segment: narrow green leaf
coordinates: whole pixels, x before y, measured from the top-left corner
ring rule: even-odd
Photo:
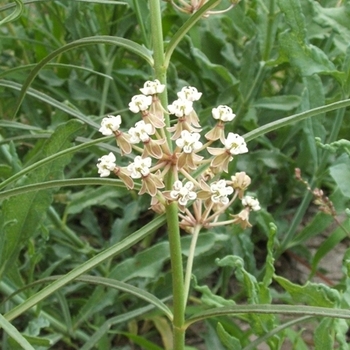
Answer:
[[[89,350],[93,348],[104,335],[108,333],[112,326],[116,324],[126,324],[130,320],[134,319],[154,309],[154,305],[148,305],[148,306],[131,311],[124,314],[120,315],[110,318],[99,327],[92,336],[88,339],[80,350]]]
[[[21,345],[23,349],[28,350],[35,350],[30,344],[22,335],[11,323],[7,321],[1,313],[0,315],[0,325],[9,336],[14,339],[17,343]]]
[[[67,103],[58,101],[55,99],[39,91],[32,88],[28,88],[26,92],[29,96],[31,96],[52,106],[68,114],[73,116],[87,124],[92,126],[97,129],[99,126],[98,124],[83,114],[78,110],[69,106]],[[20,91],[22,87],[20,84],[13,82],[5,80],[0,80],[0,86],[4,86],[12,89]]]
[[[107,136],[101,138],[86,142],[82,144],[68,148],[57,153],[53,155],[47,157],[25,168],[11,177],[0,183],[0,189],[4,188],[15,181],[20,178],[24,175],[36,169],[41,167],[46,164],[56,160],[65,155],[70,154],[82,149],[87,148],[93,145],[106,141],[112,137]]]
[[[22,0],[14,0],[14,6],[16,6],[15,10],[9,15],[0,21],[0,25],[2,25],[9,22],[14,21],[20,17],[23,11],[23,4]]]
[[[166,220],[164,215],[163,215],[156,218],[139,230],[135,232],[120,242],[108,248],[104,251],[98,254],[86,262],[80,265],[71,271],[37,293],[33,295],[21,304],[6,313],[5,318],[10,321],[28,310],[63,286],[95,267],[104,262],[104,261],[117,255],[129,248],[146,237],[164,224]]]
[[[339,309],[333,308],[298,305],[259,304],[254,305],[238,305],[230,307],[215,308],[198,313],[190,317],[185,323],[185,329],[195,322],[214,317],[231,315],[248,314],[254,313],[255,314],[283,314],[292,316],[295,315],[305,315],[325,317],[338,318],[350,319],[350,310],[346,309]]]
[[[107,36],[94,36],[77,40],[63,46],[53,52],[47,56],[40,62],[36,66],[31,72],[26,80],[23,85],[16,105],[14,115],[16,115],[21,105],[29,87],[41,69],[48,63],[53,59],[61,54],[70,50],[85,46],[92,45],[101,45],[99,44],[112,45],[122,47],[139,56],[145,60],[151,66],[153,66],[153,59],[149,50],[142,46],[128,39],[123,38],[119,37]]]
[[[94,284],[101,285],[107,287],[113,288],[133,295],[155,306],[160,310],[172,321],[172,313],[168,307],[159,299],[152,294],[144,290],[134,286],[111,278],[107,278],[92,276],[82,275],[75,280],[79,281]]]
[[[330,111],[346,107],[350,105],[350,99],[337,102],[324,106],[316,108],[287,117],[280,119],[262,126],[251,131],[244,135],[243,136],[247,142],[254,139],[269,132],[302,120],[310,117],[317,116]]]

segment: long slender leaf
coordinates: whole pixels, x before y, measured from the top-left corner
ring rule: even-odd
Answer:
[[[231,307],[214,308],[194,315],[185,322],[185,328],[196,322],[213,317],[252,313],[259,314],[283,314],[292,316],[295,315],[304,315],[326,317],[350,319],[350,310],[344,309],[337,309],[333,308],[298,305],[259,304],[253,305],[238,305]]]
[[[311,117],[319,115],[338,109],[350,106],[350,98],[345,100],[339,101],[328,105],[311,109],[305,112],[300,113],[287,117],[281,119],[267,124],[255,129],[254,130],[243,135],[246,141],[250,141],[269,132],[305,119]]]
[[[11,183],[15,181],[24,175],[33,170],[40,167],[61,157],[68,154],[78,151],[107,140],[111,139],[110,135],[105,137],[101,138],[87,142],[84,143],[79,145],[68,148],[53,155],[45,158],[27,167],[6,180],[1,183],[0,185],[0,189],[4,188]]]
[[[24,83],[22,87],[20,95],[17,102],[14,115],[16,115],[25,96],[29,87],[41,69],[48,63],[53,59],[59,55],[70,50],[85,46],[92,45],[99,45],[103,44],[108,45],[112,45],[122,47],[130,51],[144,59],[150,66],[153,66],[153,59],[151,55],[149,50],[142,46],[128,39],[123,38],[119,37],[107,36],[94,36],[81,39],[75,41],[65,45],[56,50],[47,56],[40,62],[37,65],[32,71]]]
[[[160,227],[164,224],[166,220],[165,215],[160,215],[149,223],[120,242],[110,247],[104,251],[98,254],[86,262],[80,265],[68,273],[51,284],[29,298],[23,303],[14,308],[3,316],[9,321],[17,317],[68,283],[107,260],[119,254],[143,239]]]
[[[13,0],[16,2],[12,5],[17,7],[15,9],[10,15],[9,15],[0,21],[0,25],[2,25],[8,22],[14,21],[20,17],[23,11],[23,4],[22,0]],[[0,10],[1,12],[1,8]]]
[[[3,315],[0,314],[0,325],[6,332],[9,335],[20,345],[26,350],[35,350],[30,344],[21,334],[12,324],[5,319]]]

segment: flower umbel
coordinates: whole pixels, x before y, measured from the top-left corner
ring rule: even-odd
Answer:
[[[180,225],[187,232],[197,232],[200,227],[206,228],[234,223],[246,228],[252,226],[249,222],[249,212],[261,209],[258,200],[251,196],[243,196],[251,182],[250,177],[244,172],[237,172],[227,180],[221,177],[221,172],[228,172],[228,166],[233,157],[249,152],[244,138],[236,133],[230,132],[225,136],[224,125],[234,119],[235,115],[229,106],[221,105],[212,109],[212,115],[217,124],[204,137],[208,140],[204,145],[201,141],[201,130],[200,119],[192,105],[203,96],[195,87],[185,86],[177,94],[178,99],[167,106],[171,120],[171,127],[166,127],[164,115],[166,111],[157,97],[166,87],[157,80],[146,82],[140,90],[142,94],[133,96],[129,105],[130,112],[141,114],[140,120],[126,132],[120,129],[122,120],[120,115],[115,116],[109,115],[102,119],[99,131],[104,135],[115,135],[117,143],[121,150],[121,156],[135,151],[134,161],[125,166],[116,166],[116,156],[111,152],[98,159],[97,168],[101,177],[109,176],[111,172],[124,182],[125,186],[130,190],[138,186],[140,195],[147,193],[152,197],[150,208],[158,213],[163,213],[170,202],[178,202]],[[235,200],[240,200],[244,207],[239,214],[231,215],[232,219],[225,220],[224,216]],[[172,187],[164,189],[165,185],[163,180],[170,172],[175,180]],[[201,6],[206,0],[200,0],[196,5]],[[167,132],[173,133],[169,138]]]

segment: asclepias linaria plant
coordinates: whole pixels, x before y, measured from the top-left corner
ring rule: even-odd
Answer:
[[[215,126],[204,135],[205,143],[201,141],[201,127],[199,119],[193,107],[194,102],[199,100],[202,94],[194,87],[187,86],[177,93],[178,99],[168,106],[168,112],[164,110],[158,98],[158,94],[163,92],[166,87],[158,81],[146,81],[140,94],[133,96],[129,105],[130,112],[141,115],[141,120],[127,131],[121,131],[122,117],[110,115],[102,119],[100,131],[103,135],[115,135],[116,141],[122,155],[136,153],[133,161],[126,167],[116,165],[116,156],[111,152],[98,159],[98,172],[102,178],[113,174],[121,179],[129,190],[134,188],[134,181],[140,181],[139,196],[146,193],[151,196],[151,209],[158,213],[163,213],[168,202],[177,202],[179,210],[180,227],[190,233],[196,228],[208,228],[221,225],[238,224],[243,228],[250,227],[249,213],[260,209],[259,201],[253,197],[244,194],[252,180],[245,172],[238,172],[226,179],[222,178],[223,173],[228,173],[228,166],[235,156],[249,152],[243,136],[230,132],[225,136],[225,123],[233,120],[235,116],[230,107],[222,105],[212,109],[212,115],[216,122]],[[241,201],[242,209],[238,214],[231,215],[229,220],[220,221],[220,217],[235,200]],[[164,178],[168,172],[172,172],[174,181],[170,190],[165,190]],[[165,112],[174,117],[174,124],[170,127],[166,127],[164,116]],[[167,139],[166,132],[170,133],[171,138]]]

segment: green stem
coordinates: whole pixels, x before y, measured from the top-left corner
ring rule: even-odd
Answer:
[[[185,279],[184,294],[186,299],[185,300],[185,304],[187,303],[189,292],[190,284],[192,273],[193,263],[195,252],[195,250],[199,234],[201,229],[201,225],[198,225],[194,227],[194,231],[192,235],[192,238],[189,252],[187,261]]]
[[[270,0],[268,12],[268,16],[267,31],[265,44],[263,56],[263,61],[268,61],[270,55],[272,44],[274,40],[273,33],[273,26],[275,22],[275,0]]]
[[[165,54],[165,67],[168,67],[173,51],[175,50],[179,43],[187,33],[196,23],[196,22],[200,20],[206,12],[215,7],[222,1],[220,0],[210,0],[204,5],[189,18],[182,26],[173,36],[168,45]]]
[[[173,350],[183,350],[185,345],[185,330],[184,326],[185,318],[185,303],[183,265],[178,213],[178,204],[174,202],[166,206],[166,214],[170,251],[170,258],[172,271],[173,297]],[[167,84],[167,65],[165,64],[164,43],[162,27],[161,4],[160,0],[149,0],[150,13],[151,33],[153,48],[155,78],[165,85]],[[165,181],[167,191],[172,188],[174,177],[174,173],[170,171],[166,174]],[[167,88],[159,97],[164,108],[167,108]],[[170,151],[173,150],[170,134],[164,127],[164,130]],[[166,127],[170,126],[170,118],[166,113],[165,118]]]
[[[154,67],[155,77],[159,80],[161,84],[167,85],[167,66],[165,65],[164,46],[164,42],[162,26],[162,21],[160,1],[158,0],[150,0],[149,3],[150,7],[151,29],[153,51]],[[160,102],[166,110],[168,103],[167,88],[163,93],[159,95]],[[164,130],[169,148],[171,152],[172,150],[171,134],[165,128]],[[169,114],[165,114],[165,121],[166,127],[170,127],[170,119]]]

